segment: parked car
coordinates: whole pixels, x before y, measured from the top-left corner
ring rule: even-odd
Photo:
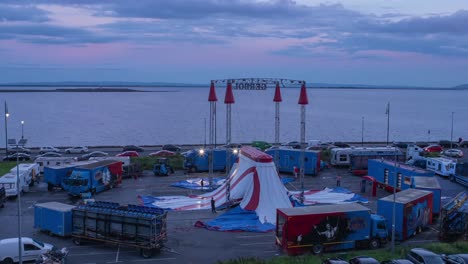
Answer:
[[[23,244],[22,259],[24,261],[33,261],[37,259],[42,255],[53,249],[53,245],[46,243],[27,237],[21,237],[21,243]],[[18,238],[8,238],[0,240],[0,262],[7,264],[11,264],[19,261],[19,250],[18,246],[19,240]]]
[[[424,152],[428,153],[439,152],[439,153],[443,151],[443,148],[439,145],[430,145],[428,146],[423,149],[424,151]]]
[[[236,149],[240,149],[242,146],[242,144],[235,143],[231,143],[227,145],[222,145],[221,148],[227,148]]]
[[[55,152],[47,152],[45,153],[44,153],[40,155],[39,155],[35,158],[42,157],[62,157],[62,154]]]
[[[149,154],[149,156],[172,156],[176,155],[176,153],[172,151],[164,150],[159,150],[161,151],[154,152]]]
[[[87,153],[89,151],[87,147],[81,146],[77,146],[79,147],[74,147],[65,149],[65,153],[69,154],[74,153],[82,153],[80,154]]]
[[[31,160],[31,156],[29,154],[23,153],[16,153],[9,155],[3,158],[3,161],[16,161],[18,159],[20,161],[27,161]]]
[[[400,148],[403,148],[405,149],[409,146],[407,145],[413,144],[415,143],[407,142],[394,142],[393,141],[392,146]]]
[[[21,146],[9,146],[8,149],[8,154],[21,153],[31,154],[31,150],[23,147]]]
[[[60,150],[57,148],[50,146],[44,146],[46,147],[41,147],[39,151],[40,154],[49,153],[51,152],[60,153]]]
[[[447,149],[449,150],[444,150],[442,153],[442,154],[450,157],[454,157],[459,158],[463,157],[463,153],[464,154],[462,150],[456,149]]]
[[[442,257],[445,262],[449,264],[468,264],[468,254],[453,254],[451,255],[443,255]]]
[[[301,146],[300,142],[296,141],[289,141],[291,142],[283,143],[282,146],[289,146],[295,149],[300,149],[301,147]]]
[[[169,144],[168,145],[164,145],[162,146],[162,150],[166,150],[178,153],[179,152],[181,151],[181,147]]]
[[[325,260],[321,263],[324,264],[348,264],[348,262],[342,259],[338,258],[329,258]]]
[[[347,148],[352,147],[348,144],[343,142],[333,142],[332,144],[337,147],[342,148]]]
[[[459,147],[467,148],[468,146],[468,141],[463,141],[459,143]]]
[[[410,250],[410,251],[407,255],[407,259],[411,261],[412,263],[417,264],[444,264],[444,261],[441,256],[435,253],[425,249],[421,248],[414,248]]]
[[[128,145],[123,147],[123,152],[128,151],[144,152],[144,148],[134,145]]]
[[[251,145],[253,147],[258,148],[263,151],[268,148],[272,147],[272,144],[269,143],[264,141],[253,141]]]
[[[458,147],[458,143],[449,141],[450,140],[440,140],[438,143],[438,145],[442,146],[444,148],[454,148]]]
[[[86,154],[82,155],[81,158],[81,159],[86,160],[90,159],[88,158],[97,157],[104,157],[108,156],[108,153],[100,151],[93,151],[93,152]]]
[[[139,157],[139,155],[137,151],[127,151],[120,153],[115,156],[122,157]]]
[[[415,142],[415,145],[422,148],[429,146],[430,144],[426,142],[418,141],[420,142]]]
[[[371,257],[365,256],[358,256],[350,259],[349,262],[351,264],[379,264],[379,261]]]
[[[413,264],[410,260],[406,259],[392,259],[394,260],[389,260],[381,261],[380,264]]]

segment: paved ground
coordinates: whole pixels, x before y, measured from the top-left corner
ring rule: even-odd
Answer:
[[[275,246],[274,233],[231,233],[210,231],[194,227],[194,223],[198,220],[208,220],[215,217],[209,210],[178,212],[168,212],[168,237],[167,248],[160,254],[150,259],[143,259],[135,249],[106,245],[88,245],[76,246],[67,238],[53,237],[33,229],[33,204],[42,202],[55,201],[72,204],[78,202],[73,200],[63,191],[49,193],[44,183],[34,187],[22,197],[22,232],[23,236],[33,237],[60,247],[66,246],[71,250],[67,263],[138,263],[215,263],[219,260],[233,259],[242,256],[256,256],[262,258],[270,258],[282,254]],[[158,196],[171,195],[190,195],[199,191],[170,187],[170,183],[189,178],[208,176],[204,173],[187,175],[182,171],[178,171],[173,175],[166,177],[156,177],[147,172],[139,180],[125,179],[120,187],[96,195],[96,200],[119,202],[123,204],[137,204],[137,196],[143,194]],[[321,189],[336,186],[336,175],[342,176],[341,186],[360,194],[360,177],[350,175],[346,169],[331,168],[323,171],[317,177],[305,177],[305,189]],[[0,238],[17,237],[17,205],[16,200],[9,200],[4,209],[0,209]],[[466,188],[439,177],[444,199],[452,197]],[[429,230],[411,239],[406,243],[413,243],[436,239],[437,231]],[[371,200],[367,206],[376,211],[376,199],[390,194],[379,189],[377,197],[370,197],[370,190],[369,185],[365,193],[361,194]],[[287,185],[289,190],[299,190],[300,183],[297,181]]]

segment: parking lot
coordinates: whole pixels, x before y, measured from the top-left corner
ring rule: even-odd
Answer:
[[[193,226],[197,220],[205,221],[217,217],[208,210],[169,212],[168,217],[168,241],[165,248],[160,254],[149,259],[142,258],[137,250],[132,248],[122,248],[113,245],[87,244],[79,246],[74,245],[70,238],[52,237],[33,228],[33,208],[35,203],[54,201],[72,204],[76,204],[81,201],[69,197],[64,191],[48,192],[47,187],[43,182],[31,188],[30,192],[24,194],[21,199],[22,213],[22,235],[35,238],[52,244],[58,247],[68,247],[70,251],[67,263],[138,263],[214,263],[220,260],[232,259],[242,256],[254,256],[262,258],[269,258],[283,254],[276,248],[274,233],[223,232],[210,231]],[[154,177],[150,171],[145,171],[144,175],[137,179],[125,179],[119,187],[95,195],[95,200],[117,202],[123,204],[138,204],[138,195],[166,196],[171,195],[189,195],[199,193],[199,191],[170,187],[171,183],[190,178],[207,177],[207,173],[186,174],[182,171],[178,171],[168,177]],[[305,176],[304,189],[322,189],[326,187],[332,187],[336,185],[336,176],[342,176],[341,186],[364,196],[369,199],[368,207],[376,212],[376,199],[390,194],[379,188],[376,197],[370,197],[370,186],[365,193],[361,193],[361,178],[350,174],[347,169],[333,168],[327,168],[315,177]],[[0,210],[0,218],[2,222],[0,229],[0,238],[17,237],[18,233],[17,224],[17,200],[9,200],[4,208]],[[445,202],[466,188],[439,177],[439,182],[442,189],[442,198]],[[437,236],[436,225],[404,243],[417,243],[436,240]],[[300,190],[300,184],[298,180],[286,185],[289,190]],[[282,175],[291,177],[293,175]]]

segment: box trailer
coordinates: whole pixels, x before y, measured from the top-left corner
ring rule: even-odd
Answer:
[[[405,240],[414,235],[421,232],[432,223],[432,219],[433,193],[429,191],[414,189],[407,189],[380,199],[377,202],[377,213],[385,217],[389,224],[387,227],[390,234],[392,230],[393,218],[395,216],[395,240]],[[393,208],[395,208],[395,214],[393,214]]]
[[[40,173],[44,173],[44,168],[50,166],[58,166],[75,162],[77,161],[77,159],[73,157],[37,157],[34,162],[38,164],[39,166],[39,171]]]
[[[384,217],[377,215],[371,214],[370,209],[355,203],[348,204],[339,204],[323,205],[277,209],[276,234],[276,244],[280,246],[284,251],[291,255],[295,255],[312,251],[315,254],[319,254],[325,251],[330,251],[364,247],[375,249],[379,247],[387,241],[387,232],[386,221]]]
[[[72,235],[72,209],[77,206],[56,202],[47,202],[45,203],[36,203],[34,206],[34,228],[56,235],[64,237]]]
[[[454,182],[456,182],[466,187],[468,187],[468,163],[464,162],[460,162],[456,164],[455,174],[449,176],[449,179]]]
[[[95,163],[98,161],[84,161],[74,162],[57,165],[46,166],[43,173],[44,181],[48,187],[48,191],[52,191],[56,188],[62,188],[63,181],[71,175],[73,171],[76,167]]]
[[[89,164],[75,167],[69,177],[64,179],[61,186],[72,196],[79,196],[83,193],[98,193],[113,188],[121,183],[123,170],[122,166],[122,162],[111,160],[102,160]]]
[[[108,243],[128,247],[134,247],[140,250],[141,255],[146,258],[151,257],[153,253],[158,252],[164,245],[167,240],[166,225],[167,212],[161,209],[135,205],[122,206],[117,203],[107,202],[94,202],[82,205],[73,208],[72,219],[72,230],[73,242],[78,245],[87,240]]]
[[[349,166],[351,163],[351,155],[362,155],[362,157],[369,156],[373,156],[378,158],[383,157],[399,155],[404,155],[400,149],[393,147],[351,147],[349,148],[332,148],[330,152],[330,164],[336,166]],[[357,160],[355,165],[358,165]]]
[[[209,156],[210,150],[190,150],[184,154],[184,168],[191,172],[201,172],[209,170]],[[213,171],[221,171],[226,169],[227,155],[230,155],[231,167],[237,159],[237,153],[230,149],[218,149],[213,149]]]
[[[455,174],[456,164],[456,162],[450,159],[438,157],[433,157],[435,158],[426,158],[426,169],[432,171],[441,176],[446,177],[450,177],[450,176]]]
[[[278,164],[276,164],[278,167],[280,172],[287,173],[294,173],[294,167],[300,168],[301,149],[284,149],[278,148],[280,149],[272,149],[265,151],[265,152],[273,157],[278,153]],[[304,150],[304,174],[311,175],[317,175],[320,170],[320,152],[318,151]]]
[[[443,206],[441,210],[439,232],[439,239],[443,241],[453,241],[462,238],[467,241],[468,237],[468,192],[465,191],[460,193]]]

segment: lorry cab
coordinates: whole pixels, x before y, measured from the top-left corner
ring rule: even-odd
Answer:
[[[371,222],[372,226],[371,231],[371,237],[374,238],[371,242],[372,243],[377,243],[378,240],[378,244],[371,245],[371,248],[376,248],[380,247],[381,244],[385,244],[387,242],[388,234],[387,227],[387,223],[386,219],[382,216],[381,215],[371,214]]]

